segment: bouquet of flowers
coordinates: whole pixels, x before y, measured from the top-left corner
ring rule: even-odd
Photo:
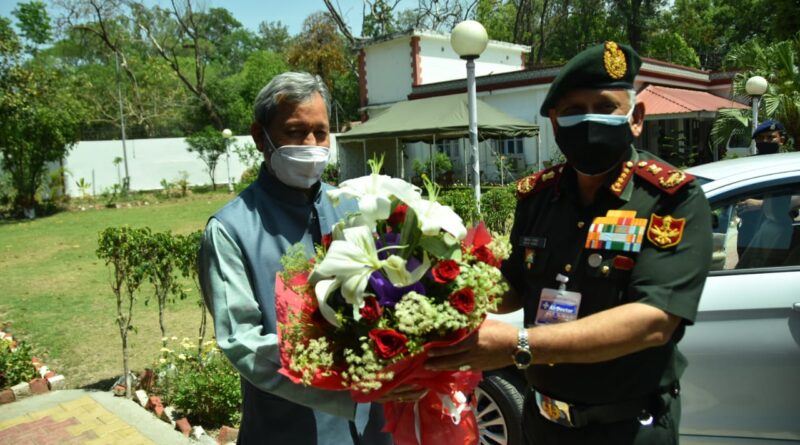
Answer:
[[[480,373],[466,370],[453,372],[430,371],[423,368],[429,348],[457,343],[479,327],[487,312],[496,308],[506,288],[497,267],[511,253],[507,238],[491,236],[482,224],[468,231],[455,211],[436,202],[438,187],[424,177],[429,199],[424,199],[418,188],[402,180],[378,174],[382,161],[372,160],[372,174],[344,182],[328,194],[335,204],[342,196],[358,199],[359,211],[338,222],[316,250],[314,258],[307,258],[301,245],[293,247],[282,260],[284,269],[276,279],[276,308],[281,351],[282,373],[297,383],[325,389],[351,391],[355,401],[372,401],[401,385],[413,384],[430,389],[425,397],[415,403],[391,402],[385,404],[386,430],[392,433],[396,444],[449,443],[467,444],[478,442],[477,424],[467,399],[482,378]]]

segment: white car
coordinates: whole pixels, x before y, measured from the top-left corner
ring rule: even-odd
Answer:
[[[687,172],[697,177],[712,207],[714,246],[712,267],[703,292],[695,325],[688,327],[678,349],[688,358],[689,365],[681,380],[682,416],[680,427],[682,444],[777,444],[800,443],[800,216],[800,153],[781,153],[720,161],[691,168]],[[522,444],[518,424],[524,383],[511,368],[488,374],[477,392],[479,425],[483,444]],[[522,312],[518,311],[498,318],[522,326]]]

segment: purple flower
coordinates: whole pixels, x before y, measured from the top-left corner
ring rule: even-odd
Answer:
[[[394,307],[404,295],[409,292],[414,291],[420,294],[425,294],[425,289],[422,283],[418,282],[408,286],[402,287],[396,287],[386,278],[379,272],[375,271],[369,276],[369,285],[375,293],[381,306],[386,307]]]

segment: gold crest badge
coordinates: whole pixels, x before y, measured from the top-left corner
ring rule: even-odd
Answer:
[[[606,42],[603,57],[604,63],[604,67],[609,76],[614,79],[620,79],[625,76],[627,69],[627,65],[624,53],[615,42],[610,41]]]
[[[670,215],[661,216],[652,213],[649,226],[647,233],[647,239],[660,248],[666,248],[676,246],[681,240],[686,221],[686,218],[675,218]]]

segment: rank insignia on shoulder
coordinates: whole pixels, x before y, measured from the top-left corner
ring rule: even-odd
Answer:
[[[593,220],[588,233],[585,244],[585,249],[597,249],[639,252],[643,241],[645,228],[648,220],[644,218],[636,218],[636,212],[628,210],[610,210],[605,217],[598,217]]]
[[[647,239],[656,246],[663,249],[675,246],[679,244],[682,238],[683,231],[685,227],[686,218],[675,218],[670,215],[662,216],[651,214],[649,225],[647,232]]]
[[[667,194],[673,194],[687,184],[694,180],[693,176],[671,166],[655,160],[640,161],[636,166],[635,171],[637,175]]]
[[[517,188],[517,198],[522,199],[545,188],[551,184],[555,183],[563,169],[563,165],[557,165],[525,177],[517,181],[516,190]]]

